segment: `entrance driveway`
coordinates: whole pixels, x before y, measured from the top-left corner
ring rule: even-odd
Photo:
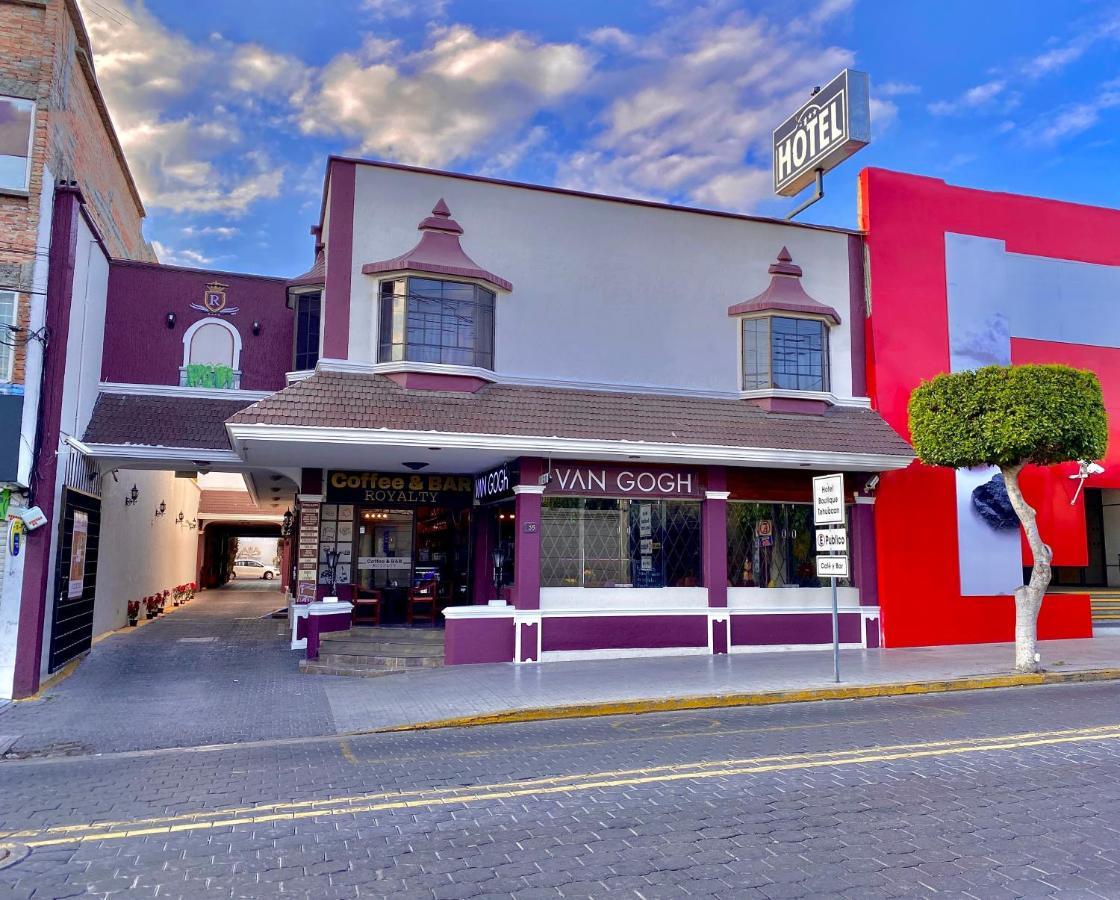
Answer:
[[[519,666],[504,664],[425,669],[372,679],[299,675],[299,652],[288,650],[287,621],[270,619],[268,613],[283,605],[283,597],[266,582],[239,582],[223,590],[204,592],[190,604],[138,629],[126,629],[98,642],[72,675],[33,700],[12,704],[0,712],[0,747],[16,736],[11,755],[79,754],[325,736],[405,724],[525,708],[764,691],[812,689],[832,685],[832,653],[820,651],[582,661]],[[1010,644],[842,652],[841,669],[845,685],[867,685],[1009,673],[1013,658]],[[1110,628],[1092,640],[1043,642],[1043,662],[1055,672],[1120,667],[1120,630]]]

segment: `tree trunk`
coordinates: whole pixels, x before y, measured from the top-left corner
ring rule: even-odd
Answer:
[[[1037,619],[1044,595],[1051,579],[1052,550],[1042,540],[1037,527],[1035,510],[1027,503],[1020,488],[1019,476],[1025,464],[1001,468],[1009,498],[1024,529],[1032,554],[1032,571],[1028,584],[1020,587],[1015,592],[1016,625],[1015,630],[1016,671],[1026,673],[1042,671],[1037,652]]]

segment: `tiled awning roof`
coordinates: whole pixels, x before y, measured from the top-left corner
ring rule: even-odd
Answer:
[[[226,419],[250,404],[246,399],[226,399],[105,393],[100,393],[82,439],[86,444],[122,445],[231,451],[225,424]]]
[[[231,490],[216,490],[209,489],[201,491],[198,512],[199,516],[220,515],[261,515],[265,513],[253,499],[247,491]]]
[[[914,457],[909,445],[873,410],[854,407],[832,407],[820,415],[769,412],[743,400],[580,390],[492,383],[472,393],[409,390],[381,375],[321,371],[229,417],[229,425],[264,425],[450,433],[766,449],[891,456],[904,463]]]

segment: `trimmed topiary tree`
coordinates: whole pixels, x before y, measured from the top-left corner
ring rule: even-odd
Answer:
[[[1024,365],[1020,366],[991,366],[969,371],[940,375],[914,389],[908,407],[912,443],[921,462],[955,469],[994,465],[1000,469],[1008,498],[1026,534],[1034,560],[1029,583],[1015,589],[1016,629],[1016,669],[1022,673],[1041,670],[1037,657],[1037,617],[1051,577],[1052,551],[1039,535],[1035,510],[1025,501],[1019,483],[1020,473],[1027,464],[1044,466],[1073,461],[1092,461],[1105,455],[1109,427],[1100,384],[1094,373],[1059,365]]]

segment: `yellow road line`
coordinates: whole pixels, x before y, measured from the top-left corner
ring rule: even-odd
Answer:
[[[288,804],[276,804],[155,819],[70,825],[4,834],[4,839],[31,838],[21,842],[34,847],[201,830],[321,817],[460,804],[657,783],[922,758],[1105,740],[1120,740],[1120,725],[1049,732],[1035,732],[999,737],[954,740],[828,752],[713,761],[551,777],[478,786],[364,795]]]

